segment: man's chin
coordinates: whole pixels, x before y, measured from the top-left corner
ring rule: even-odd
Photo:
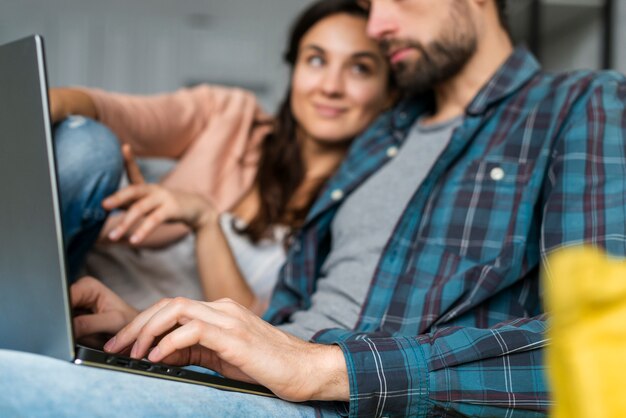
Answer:
[[[418,78],[421,78],[419,72],[415,70],[417,64],[410,62],[402,62],[391,68],[394,72],[395,78],[399,86],[406,89],[412,89],[419,84]]]
[[[424,94],[430,92],[435,84],[435,81],[427,81],[414,73],[408,73],[400,75],[396,74],[396,81],[398,85],[407,96],[419,96]]]

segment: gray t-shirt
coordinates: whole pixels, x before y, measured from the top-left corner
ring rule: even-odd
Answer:
[[[412,127],[408,136],[400,149],[389,148],[388,155],[394,158],[368,179],[347,198],[339,210],[331,226],[332,246],[330,253],[322,268],[317,290],[312,299],[311,309],[294,313],[290,323],[282,325],[281,329],[307,340],[320,330],[330,328],[353,329],[356,324],[381,254],[408,202],[419,187],[449,142],[455,128],[461,124],[462,116],[440,124],[424,126],[418,122]]]

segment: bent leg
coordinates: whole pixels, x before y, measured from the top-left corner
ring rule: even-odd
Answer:
[[[276,399],[224,391],[202,386],[158,379],[76,365],[42,356],[0,349],[0,367],[3,371],[3,377],[0,381],[0,417],[19,416],[46,417],[120,416],[137,417],[225,417],[234,416],[257,417],[315,417],[315,410],[308,405],[296,404]]]
[[[113,133],[101,124],[86,118],[74,116],[67,119],[58,125],[54,131],[55,153],[58,174],[64,237],[69,266],[69,276],[73,281],[79,272],[87,252],[95,242],[106,219],[107,213],[101,206],[102,200],[117,190],[124,170],[123,159],[119,142]]]

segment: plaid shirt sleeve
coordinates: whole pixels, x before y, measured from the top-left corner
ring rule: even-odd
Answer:
[[[504,416],[504,408],[525,410],[524,416],[543,416],[541,411],[548,406],[543,373],[541,348],[546,344],[545,334],[546,325],[544,316],[535,318],[510,321],[489,329],[469,328],[444,328],[431,335],[426,335],[413,338],[405,337],[380,338],[362,335],[350,340],[338,343],[344,352],[348,370],[350,386],[350,416],[432,416],[434,408],[455,409],[461,413],[473,416]],[[455,407],[449,403],[459,403]]]
[[[542,347],[546,345],[546,316],[510,320],[489,328],[442,327],[430,334],[413,337],[366,334],[345,335],[337,342],[345,354],[350,384],[350,416],[434,416],[437,408],[447,411],[451,409],[473,416],[543,416],[550,403],[546,381]],[[621,78],[601,79],[573,105],[555,140],[538,210],[542,210],[541,251],[544,262],[548,253],[558,248],[586,244],[597,245],[615,255],[626,256],[626,85]]]

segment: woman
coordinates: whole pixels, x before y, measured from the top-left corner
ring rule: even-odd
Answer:
[[[108,243],[101,265],[106,265],[117,254],[118,265],[137,264],[162,270],[174,260],[159,250],[155,254],[148,248],[194,244],[202,295],[184,294],[184,296],[213,300],[228,296],[258,313],[263,312],[284,257],[284,246],[291,232],[300,226],[324,183],[337,169],[352,140],[393,102],[389,68],[379,48],[365,33],[367,13],[351,1],[321,0],[306,10],[293,26],[285,57],[292,70],[290,87],[275,119],[271,120],[260,110],[253,96],[244,91],[205,86],[154,97],[135,97],[82,89],[51,90],[52,117],[57,121],[72,115],[84,115],[98,120],[108,127],[138,155],[176,158],[180,163],[158,184],[145,184],[127,147],[124,152],[132,185],[110,196],[102,205],[107,210],[128,209],[109,218],[101,236]],[[103,127],[89,121],[70,119],[57,129],[57,153],[60,163],[66,237],[72,269],[76,271],[86,250],[92,245],[106,215],[100,208],[100,201],[117,181],[121,163],[114,170],[109,167],[111,159],[96,155],[95,164],[84,159],[86,152],[80,153],[84,170],[78,175],[72,171],[63,175],[64,159],[76,142],[91,147],[77,132],[87,130],[100,148],[106,141],[118,144]],[[101,278],[118,293],[128,296],[126,277],[116,283],[105,275],[88,268],[89,273]],[[162,297],[181,293],[179,285],[152,298],[132,301],[138,307],[145,307]],[[110,247],[114,242],[127,242],[139,250]],[[182,269],[175,267],[163,276],[179,276]],[[91,167],[103,160],[107,166],[99,172]],[[97,219],[76,218],[76,212],[87,213]],[[109,185],[103,187],[102,172],[106,173]]]

